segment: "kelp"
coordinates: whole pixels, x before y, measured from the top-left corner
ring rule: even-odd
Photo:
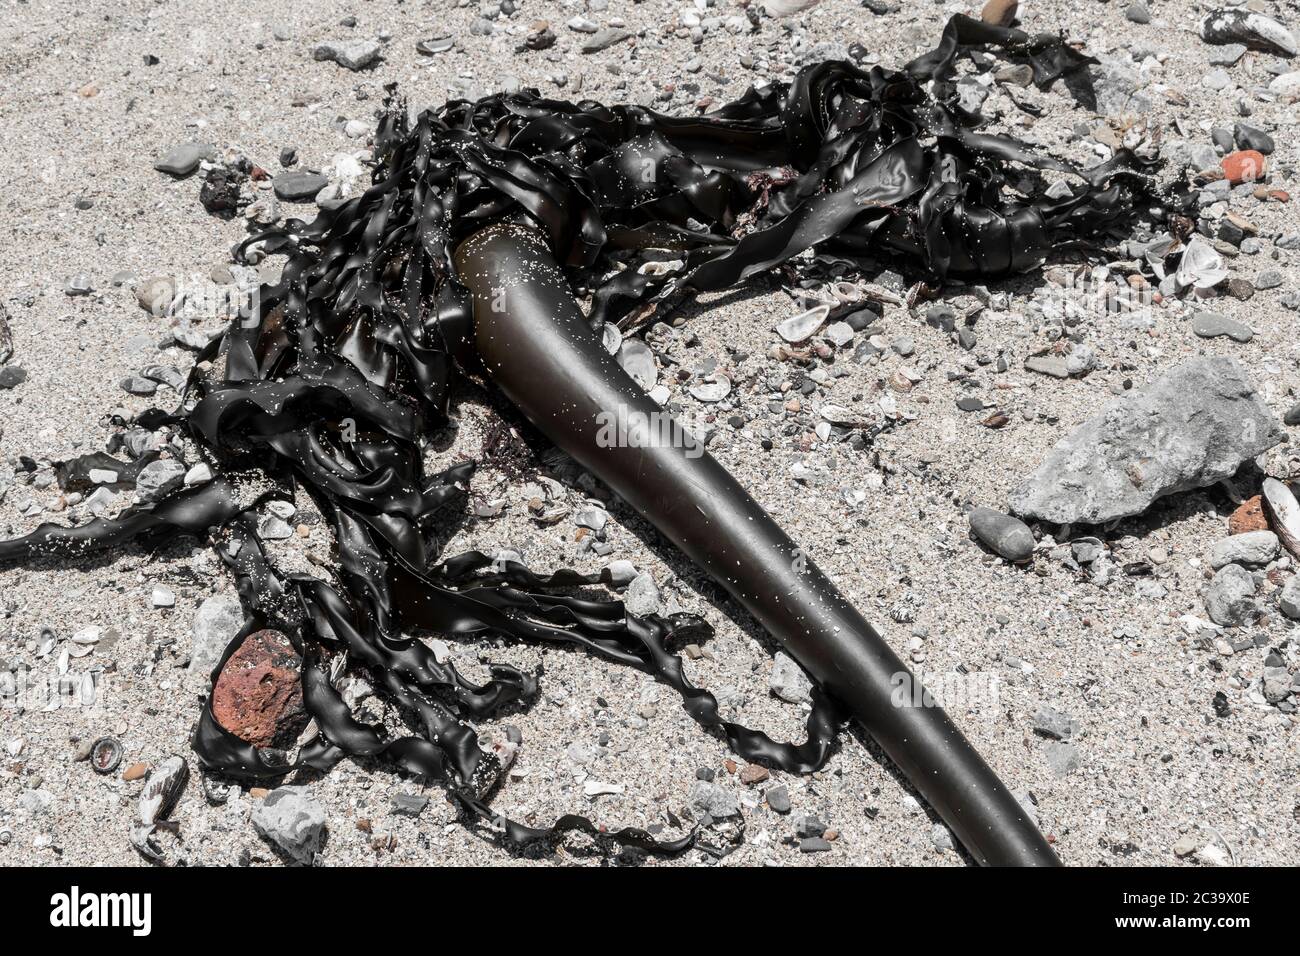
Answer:
[[[633,615],[617,600],[591,598],[585,588],[610,584],[609,575],[543,574],[474,552],[445,558],[438,551],[449,507],[461,502],[473,461],[426,476],[422,456],[429,437],[447,425],[451,393],[464,376],[482,377],[472,337],[472,306],[451,258],[461,241],[494,222],[522,222],[542,231],[574,294],[590,297],[589,322],[636,329],[700,292],[725,289],[779,267],[833,275],[899,260],[932,283],[954,278],[989,280],[1036,268],[1055,252],[1127,227],[1145,208],[1174,202],[1158,188],[1155,164],[1126,150],[1084,171],[1009,138],[980,133],[981,118],[960,108],[953,80],[959,56],[990,45],[1009,60],[1031,64],[1035,84],[1085,88],[1088,59],[1064,42],[955,16],[934,50],[897,71],[830,61],[803,68],[791,84],[773,83],[702,117],[674,117],[640,107],[561,102],[530,91],[451,102],[413,117],[392,90],[377,130],[372,184],[360,195],[248,238],[235,251],[236,260],[285,253],[280,280],[260,288],[255,307],[202,352],[197,369],[224,358],[220,376],[192,375],[180,408],[140,415],[144,427],[171,426],[193,442],[217,476],[212,481],[71,529],[44,523],[31,534],[0,544],[0,557],[71,554],[184,533],[210,541],[235,578],[249,620],[213,670],[213,680],[245,635],[264,625],[284,630],[302,656],[303,699],[319,733],[291,763],[283,752],[256,749],[223,729],[205,704],[192,743],[205,767],[248,780],[275,779],[300,766],[324,771],[346,756],[378,758],[443,785],[467,815],[520,844],[575,829],[648,850],[679,851],[694,838],[663,842],[636,828],[608,833],[576,814],[540,829],[505,820],[488,805],[503,768],[493,748],[481,746],[473,722],[530,702],[537,690],[536,676],[499,663],[479,685],[435,657],[418,633],[574,646],[653,675],[679,693],[688,713],[746,759],[800,774],[822,767],[834,747],[841,716],[834,701],[816,689],[804,744],[788,744],[722,719],[714,696],[688,682],[673,645],[707,626],[692,615]],[[257,509],[296,492],[311,497],[337,539],[337,562],[324,579],[275,570],[257,533]],[[353,715],[336,684],[342,660],[411,718],[412,733],[396,736]],[[1069,189],[1024,193],[1010,186],[1019,168],[1065,174]],[[63,466],[76,481],[106,463],[102,457]],[[678,271],[642,268],[667,253],[684,263]]]

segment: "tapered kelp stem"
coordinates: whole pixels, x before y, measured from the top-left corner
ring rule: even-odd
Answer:
[[[550,439],[608,485],[748,609],[819,684],[853,714],[930,803],[979,863],[996,865],[1055,865],[1059,862],[1030,817],[939,707],[925,706],[904,663],[736,480],[677,425],[654,429],[629,442],[616,423],[662,422],[665,414],[621,368],[587,324],[541,233],[518,225],[496,225],[478,232],[459,247],[454,258],[459,278],[473,294],[476,347],[486,371],[518,408]],[[898,696],[900,684],[913,690]]]

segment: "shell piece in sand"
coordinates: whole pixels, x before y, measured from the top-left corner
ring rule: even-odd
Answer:
[[[1286,549],[1294,556],[1300,557],[1300,504],[1287,485],[1280,481],[1270,477],[1263,481],[1262,496],[1274,530]]]

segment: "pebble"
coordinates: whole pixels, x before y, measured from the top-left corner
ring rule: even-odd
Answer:
[[[1032,717],[1032,728],[1035,733],[1057,740],[1066,740],[1075,734],[1075,723],[1073,718],[1047,705],[1041,705]]]
[[[310,865],[323,845],[326,827],[325,810],[308,793],[305,787],[285,786],[271,791],[252,811],[252,823],[258,833],[298,863]]]
[[[291,748],[310,718],[304,710],[300,677],[301,659],[286,636],[276,630],[262,629],[247,635],[221,669],[212,691],[212,712],[220,726],[242,740],[257,747]]]
[[[274,177],[272,184],[275,195],[279,200],[287,202],[306,202],[312,200],[328,183],[328,179],[321,174],[305,171],[290,171]]]
[[[151,595],[151,605],[156,608],[174,607],[176,602],[175,594],[168,588],[160,585],[156,585],[152,588]]]
[[[340,41],[328,41],[318,44],[313,51],[313,58],[318,61],[332,61],[351,71],[359,71],[373,64],[379,59],[382,46],[378,41],[363,39],[351,39]]]
[[[176,177],[184,177],[193,173],[203,160],[212,161],[218,158],[218,151],[212,143],[191,143],[175,146],[154,164],[154,169]]]
[[[1231,564],[1239,564],[1247,566],[1263,566],[1274,560],[1280,554],[1280,544],[1277,535],[1270,530],[1256,530],[1229,536],[1216,542],[1211,548],[1209,562],[1211,567],[1219,569]]]
[[[1259,128],[1243,124],[1236,124],[1233,133],[1235,144],[1243,150],[1253,150],[1263,155],[1270,155],[1275,149],[1274,139],[1267,133]]]
[[[799,664],[783,652],[779,651],[775,655],[772,669],[769,678],[769,688],[775,696],[790,703],[797,704],[811,702],[812,683]]]
[[[1220,163],[1226,180],[1233,185],[1255,181],[1263,177],[1267,168],[1267,161],[1264,155],[1256,150],[1248,149],[1233,152],[1223,158]]]
[[[136,299],[141,308],[158,317],[166,316],[170,311],[176,297],[177,288],[173,278],[166,276],[156,276],[139,281],[135,288]]]
[[[1125,12],[1125,16],[1129,21],[1140,24],[1149,24],[1151,21],[1151,15],[1149,10],[1145,3],[1139,0],[1129,5]]]
[[[642,572],[635,577],[628,586],[624,599],[624,604],[628,612],[637,616],[645,616],[658,613],[662,605],[662,596],[651,575],[647,572]]]
[[[817,837],[823,837],[829,826],[813,815],[803,815],[796,820],[794,826],[796,835],[802,838]]]
[[[832,848],[832,844],[823,838],[819,837],[808,837],[800,840],[799,848],[802,853],[814,853],[829,852]]]
[[[1253,337],[1253,330],[1248,326],[1218,313],[1202,311],[1194,314],[1192,320],[1192,328],[1195,335],[1202,338],[1213,338],[1223,336],[1227,336],[1238,342],[1245,343],[1250,341]]]
[[[1047,742],[1044,746],[1044,751],[1049,767],[1055,776],[1063,778],[1080,768],[1082,763],[1081,756],[1076,746],[1067,742],[1053,740]]]
[[[583,42],[581,49],[585,55],[602,51],[631,38],[633,33],[620,28],[607,27],[599,30]]]
[[[0,390],[9,390],[21,384],[27,379],[28,375],[27,371],[19,365],[7,365],[0,369]]]
[[[1032,555],[1035,545],[1033,534],[1028,525],[1016,518],[986,507],[976,507],[969,512],[968,517],[971,529],[979,540],[1004,559],[1016,563],[1028,560]]]
[[[1279,598],[1279,607],[1286,616],[1294,620],[1300,619],[1300,575],[1292,575],[1282,588]]]
[[[191,673],[206,677],[216,665],[225,649],[245,623],[244,613],[238,597],[232,594],[219,594],[205,599],[199,607],[191,627],[192,638],[191,643],[189,669]]]
[[[981,20],[986,23],[1006,27],[1010,26],[1015,20],[1018,10],[1018,0],[987,0],[981,12]]]
[[[772,787],[765,791],[765,798],[768,806],[773,812],[784,815],[791,811],[792,806],[787,786],[782,786]]]
[[[182,484],[186,471],[183,465],[174,459],[159,459],[145,466],[139,473],[136,480],[136,493],[138,502],[145,503],[155,501]]]
[[[1249,571],[1239,565],[1229,564],[1218,570],[1205,590],[1204,599],[1207,612],[1213,622],[1224,627],[1238,627],[1249,623],[1259,613],[1254,597],[1256,587],[1255,580]]]
[[[715,819],[726,819],[740,814],[740,807],[736,796],[723,787],[705,780],[696,780],[690,789],[689,802],[696,815],[707,815]]]

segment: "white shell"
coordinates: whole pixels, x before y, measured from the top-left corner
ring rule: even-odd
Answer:
[[[1287,550],[1294,556],[1300,557],[1300,505],[1288,487],[1282,482],[1270,477],[1263,481],[1262,496],[1273,525],[1273,529]]]
[[[790,343],[796,343],[804,341],[813,335],[816,331],[825,321],[829,314],[829,306],[821,305],[787,319],[777,325],[777,332],[784,340]]]

